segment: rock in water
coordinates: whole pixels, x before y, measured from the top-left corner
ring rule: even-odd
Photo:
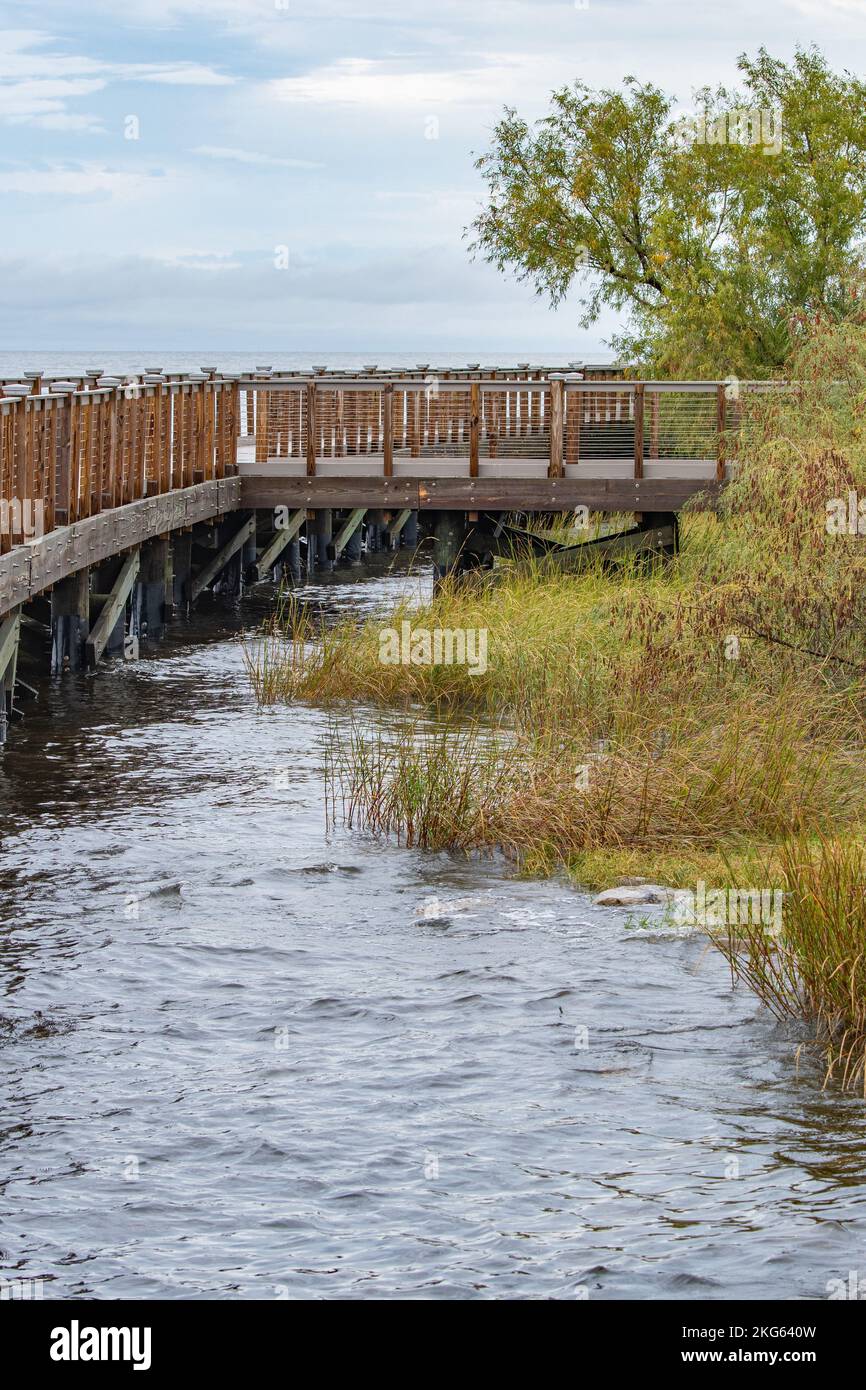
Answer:
[[[595,900],[596,905],[610,907],[635,907],[649,905],[667,905],[676,902],[676,890],[652,884],[645,884],[638,886],[626,886],[611,888],[600,893]]]

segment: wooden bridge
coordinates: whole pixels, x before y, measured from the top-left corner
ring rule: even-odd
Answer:
[[[581,506],[604,512],[633,512],[649,521],[675,512],[692,496],[710,505],[735,463],[740,394],[756,384],[633,381],[588,369],[565,373],[542,367],[441,369],[420,363],[414,372],[391,373],[369,365],[363,372],[221,374],[216,367],[176,376],[155,369],[133,378],[110,378],[95,367],[81,378],[48,378],[36,373],[0,382],[0,741],[16,708],[14,691],[29,689],[17,666],[23,640],[49,645],[54,673],[96,663],[104,652],[135,654],[140,640],[158,640],[171,616],[212,586],[235,595],[249,576],[269,574],[284,564],[299,578],[302,541],[308,574],[345,554],[358,559],[362,525],[370,547],[417,543],[419,530],[434,532],[438,564],[456,564],[470,530],[514,514],[565,512]]]

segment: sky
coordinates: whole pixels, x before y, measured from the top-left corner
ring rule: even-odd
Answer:
[[[735,83],[737,55],[764,46],[787,59],[799,44],[817,41],[835,66],[863,72],[866,55],[866,0],[591,0],[206,0],[0,0],[0,350],[97,350],[373,351],[564,352],[585,359],[611,357],[604,345],[615,319],[582,330],[575,295],[555,312],[531,290],[470,257],[465,234],[484,192],[473,158],[485,150],[504,104],[532,120],[544,115],[550,91],[578,78],[595,87],[618,86],[628,73],[662,86],[687,108],[693,90],[708,83]]]

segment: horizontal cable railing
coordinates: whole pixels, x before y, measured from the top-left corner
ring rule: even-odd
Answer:
[[[367,375],[325,375],[241,380],[241,460],[249,465],[296,459],[311,476],[322,463],[330,474],[340,459],[351,476],[353,466],[380,465],[385,476],[422,462],[463,464],[471,477],[482,466],[526,464],[530,471],[543,463],[552,476],[567,476],[579,468],[585,474],[596,465],[631,468],[637,478],[662,467],[698,469],[721,479],[734,459],[742,392],[768,388],[768,383],[656,382],[572,378],[554,373],[529,378],[503,373],[482,378],[453,375],[376,379]]]
[[[479,367],[385,371],[371,365],[359,371],[221,373],[213,366],[196,373],[172,374],[153,368],[136,377],[113,378],[94,368],[77,378],[52,378],[36,372],[0,381],[0,552],[49,530],[140,499],[248,471],[422,477],[425,470],[477,477],[684,476],[723,480],[735,456],[743,393],[776,388],[774,383],[637,382],[606,369],[586,367],[571,374],[525,363],[509,369]]]

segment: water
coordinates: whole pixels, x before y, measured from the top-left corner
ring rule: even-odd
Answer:
[[[813,1074],[796,1075],[792,1045],[744,991],[732,992],[723,962],[696,937],[600,908],[566,884],[516,882],[502,861],[468,862],[371,843],[361,833],[325,832],[321,766],[327,717],[306,707],[257,712],[246,687],[237,630],[256,623],[268,595],[256,591],[238,617],[218,612],[178,626],[152,657],[46,687],[0,760],[2,1166],[0,1275],[42,1279],[46,1297],[81,1298],[826,1298],[828,1282],[864,1266],[866,1118],[862,1101],[823,1093]],[[405,582],[393,576],[315,590],[329,611],[384,603]]]

